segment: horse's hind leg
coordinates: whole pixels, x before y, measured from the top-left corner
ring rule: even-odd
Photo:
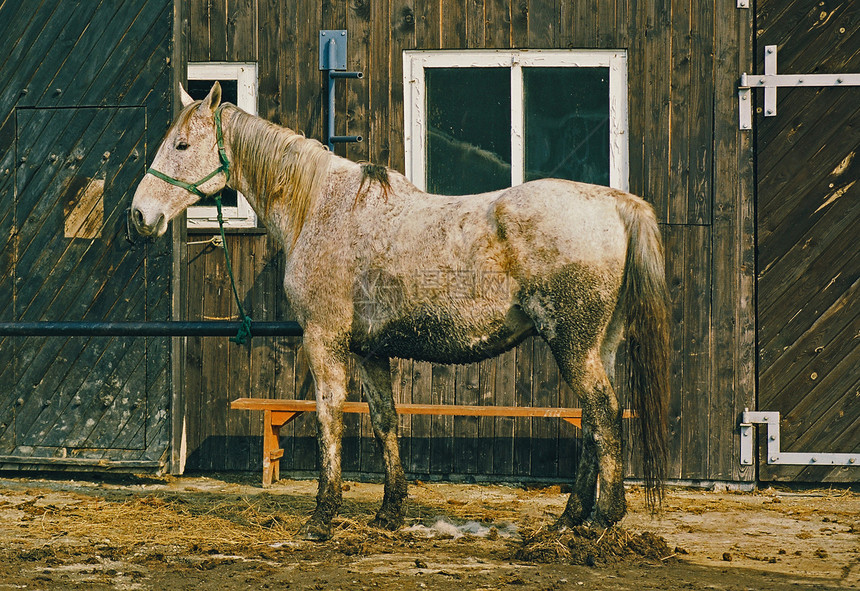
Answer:
[[[602,526],[609,526],[619,521],[626,514],[626,503],[624,494],[621,449],[621,414],[617,398],[606,374],[601,357],[596,349],[588,352],[583,362],[560,352],[556,356],[561,372],[571,388],[580,393],[583,409],[583,452],[577,472],[577,479],[567,505],[557,525],[562,527],[576,525],[588,520]],[[596,482],[599,478],[599,494],[595,505]]]
[[[397,433],[398,425],[398,417],[394,404],[388,358],[370,358],[361,360],[360,369],[375,436],[382,452],[385,469],[384,495],[382,505],[371,525],[379,528],[395,530],[404,524],[403,503],[407,495],[407,486],[399,454]]]
[[[582,453],[578,465],[573,489],[569,497],[565,510],[555,525],[557,529],[579,525],[586,521],[593,509],[597,491],[596,489],[598,470],[598,464],[596,447],[589,424],[583,421]]]

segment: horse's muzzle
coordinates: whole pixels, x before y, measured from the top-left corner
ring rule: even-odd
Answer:
[[[156,215],[149,215],[139,208],[133,207],[131,216],[133,224],[138,233],[144,236],[158,236],[164,233],[166,222],[164,214],[160,213]]]

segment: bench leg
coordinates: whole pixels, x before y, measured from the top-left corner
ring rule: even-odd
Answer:
[[[265,410],[264,414],[263,437],[263,468],[262,483],[263,487],[268,487],[279,478],[279,466],[280,460],[285,451],[279,447],[279,432],[281,427],[302,413]]]

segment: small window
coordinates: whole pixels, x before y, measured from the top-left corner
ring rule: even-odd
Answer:
[[[406,155],[407,176],[421,189],[441,194],[467,194],[503,188],[539,178],[554,177],[604,185],[627,190],[628,178],[626,52],[618,50],[476,50],[468,51],[404,51]]]
[[[215,81],[219,81],[222,88],[222,101],[235,104],[248,113],[257,114],[257,72],[256,63],[189,63],[187,92],[195,99],[205,98]],[[222,210],[226,228],[254,228],[257,224],[256,214],[241,194],[227,187],[222,193]],[[209,229],[218,227],[217,212],[213,199],[199,201],[195,206],[188,208],[188,229]]]

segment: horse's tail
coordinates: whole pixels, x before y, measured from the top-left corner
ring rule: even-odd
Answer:
[[[638,439],[642,449],[643,471],[647,505],[653,513],[662,503],[667,456],[667,404],[669,393],[669,366],[668,299],[662,241],[653,208],[643,200],[634,196],[624,196],[618,200],[618,210],[627,230],[628,244],[620,302],[626,318],[626,337],[628,345],[628,381],[634,411],[638,415],[639,435]]]

